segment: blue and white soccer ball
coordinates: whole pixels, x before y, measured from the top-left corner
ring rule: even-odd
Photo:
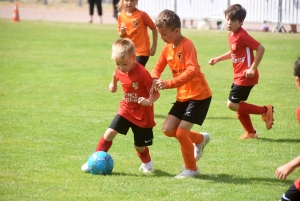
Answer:
[[[94,153],[89,157],[88,162],[88,167],[90,171],[90,173],[95,174],[100,174],[107,175],[111,174],[112,171],[114,166],[114,162],[112,157],[107,152],[101,151],[99,151]]]

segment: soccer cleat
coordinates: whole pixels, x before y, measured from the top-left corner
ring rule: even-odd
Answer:
[[[203,135],[203,141],[199,144],[194,144],[194,156],[197,162],[201,157],[202,157],[204,148],[205,147],[208,142],[209,144],[210,138],[211,140],[210,134],[206,133],[202,132],[204,133],[200,133]]]
[[[272,127],[274,119],[273,118],[274,107],[271,105],[266,105],[265,107],[267,108],[267,112],[262,114],[262,118],[265,123],[266,123],[266,126],[267,130],[270,130]]]
[[[198,169],[195,171],[184,168],[184,169],[181,173],[174,177],[175,178],[180,179],[185,178],[189,178],[196,177],[200,176],[200,173]]]
[[[84,163],[81,167],[81,169],[83,172],[87,172],[87,173],[91,171],[89,170],[88,166],[88,162]]]
[[[152,173],[154,172],[154,169],[152,161],[151,161],[147,163],[142,163],[142,164],[139,169],[140,170],[141,170],[145,173],[153,172]]]
[[[258,138],[258,136],[257,132],[253,133],[249,133],[247,132],[239,137],[241,138],[239,139],[245,139],[254,138]]]

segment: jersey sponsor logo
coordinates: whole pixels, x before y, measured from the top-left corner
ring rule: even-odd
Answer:
[[[129,103],[130,102],[138,103],[138,98],[137,93],[124,93],[124,99],[127,100],[125,101]]]
[[[231,54],[232,63],[243,63],[245,61],[245,57],[238,58],[237,59],[235,54]]]
[[[138,27],[138,20],[134,19],[133,22],[135,28]]]
[[[231,47],[232,50],[236,50],[236,44],[232,44]]]
[[[139,82],[132,82],[132,86],[136,91],[139,87]]]
[[[180,52],[179,51],[178,56],[180,63],[183,63],[182,54],[182,52]]]
[[[185,71],[187,69],[185,68],[186,69],[182,69],[176,70],[178,69],[172,69],[173,74],[181,73]]]

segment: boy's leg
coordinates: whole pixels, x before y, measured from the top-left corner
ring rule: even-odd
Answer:
[[[134,144],[137,156],[139,157],[142,162],[142,164],[139,169],[146,173],[149,172],[154,172],[154,169],[150,154],[150,152],[148,146],[152,146],[154,137],[153,132],[153,128],[142,128],[136,125],[132,124],[131,127],[132,131],[134,135]]]
[[[300,200],[300,178],[298,178],[289,188],[285,193],[286,194],[283,194],[280,200],[283,201]]]
[[[240,136],[240,139],[253,138],[258,138],[258,136],[256,132],[253,127],[250,116],[249,114],[245,114],[237,112],[237,115],[239,120],[246,132],[246,133]]]
[[[108,151],[112,145],[112,142],[114,138],[117,134],[118,132],[110,128],[108,128],[105,133],[100,139],[96,148],[96,151],[103,151],[108,152]]]
[[[140,158],[143,163],[147,163],[151,161],[150,153],[149,152],[149,148],[147,146],[143,147],[137,147],[135,146],[137,156]]]
[[[181,148],[181,150],[185,165],[185,168],[191,170],[196,171],[197,169],[196,165],[196,161],[194,157],[194,148],[193,143],[190,138],[189,135],[190,130],[185,130],[179,127],[178,128],[176,134],[176,136],[180,144]]]
[[[238,111],[239,113],[250,114],[258,114],[262,115],[263,122],[264,120],[266,124],[266,127],[268,130],[272,128],[273,122],[273,107],[272,105],[260,106],[255,105],[247,103],[243,101],[242,100],[239,104],[239,108]]]

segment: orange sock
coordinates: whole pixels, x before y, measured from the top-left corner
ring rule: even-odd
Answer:
[[[193,143],[189,136],[190,131],[189,130],[185,130],[181,128],[178,127],[177,129],[176,136],[180,144],[181,148],[181,150],[185,165],[185,169],[186,168],[193,171],[197,170],[196,163],[196,161],[194,157],[194,148]]]
[[[251,115],[247,114],[237,112],[237,115],[239,120],[246,132],[250,133],[254,133],[256,132],[253,127],[250,116]]]
[[[176,129],[170,132],[165,132],[164,134],[169,137],[176,137]]]
[[[147,163],[151,161],[151,159],[148,147],[146,146],[144,151],[142,153],[136,152],[138,156],[141,160],[143,163]]]
[[[189,136],[193,143],[198,144],[202,143],[203,141],[203,135],[201,133],[193,131],[190,131],[189,134]]]
[[[243,101],[242,100],[239,104],[239,108],[238,111],[239,113],[250,114],[262,114],[267,112],[267,108],[263,106],[259,106],[251,104],[249,104]]]
[[[112,145],[112,141],[106,141],[103,136],[102,136],[98,143],[97,148],[96,146],[96,151],[103,151],[107,152],[110,148]]]

